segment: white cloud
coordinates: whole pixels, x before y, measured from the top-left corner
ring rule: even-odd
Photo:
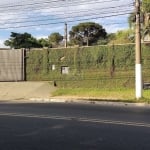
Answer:
[[[4,44],[5,39],[0,39],[0,48],[10,48],[6,46]]]
[[[45,39],[49,37],[43,35],[39,35],[35,37],[38,39],[42,39],[41,38]]]
[[[126,28],[124,26],[110,25],[109,26],[105,26],[106,29],[108,33],[114,33],[120,30],[122,30]]]

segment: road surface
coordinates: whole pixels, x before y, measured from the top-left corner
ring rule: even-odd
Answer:
[[[145,107],[105,105],[86,104],[64,103],[45,103],[41,104],[31,103],[30,104],[24,103],[16,104],[18,103],[0,103],[0,149],[3,150],[101,150],[150,150],[150,107]]]

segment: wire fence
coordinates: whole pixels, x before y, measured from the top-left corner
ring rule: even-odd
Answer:
[[[26,66],[27,64],[26,70],[27,80],[45,80],[54,81],[59,86],[64,87],[68,87],[75,88],[73,87],[83,88],[81,87],[88,88],[133,88],[135,83],[135,66],[134,45],[127,45],[121,46],[115,45],[117,46],[102,46],[86,47],[67,49],[50,49],[38,51],[37,50],[28,52],[27,55]],[[143,65],[143,82],[150,82],[150,62],[149,55],[150,57],[149,47],[145,47],[144,44],[142,49],[143,53],[143,57],[142,59]]]

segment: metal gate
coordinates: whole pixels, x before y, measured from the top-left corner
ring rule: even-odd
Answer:
[[[24,79],[24,50],[18,49],[16,50],[0,50],[0,81],[23,81]]]

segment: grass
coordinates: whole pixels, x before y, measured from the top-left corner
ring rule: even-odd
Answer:
[[[58,88],[53,94],[53,96],[67,97],[71,98],[75,98],[97,100],[102,100],[126,102],[143,102],[150,103],[150,90],[143,90],[143,98],[139,100],[136,100],[135,97],[135,93],[134,89],[130,89],[124,88],[120,89],[114,88],[116,89],[102,89],[94,88],[96,89],[84,88]]]

